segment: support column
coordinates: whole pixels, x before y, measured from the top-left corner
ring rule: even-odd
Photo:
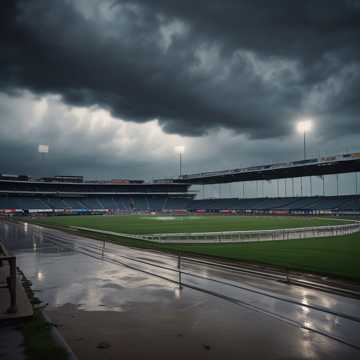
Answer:
[[[355,194],[358,194],[358,174],[359,173],[355,172]]]

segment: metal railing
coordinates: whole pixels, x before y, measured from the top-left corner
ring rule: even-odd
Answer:
[[[3,245],[0,242],[0,252],[4,255],[0,255],[0,267],[4,266],[3,263],[4,261],[8,262],[9,266],[9,276],[6,277],[6,284],[4,285],[0,285],[0,287],[9,289],[10,299],[10,304],[8,310],[7,308],[7,313],[16,313],[17,311],[17,303],[16,284],[17,280],[16,275],[17,274],[16,269],[16,257],[14,256],[10,256],[7,252]]]
[[[212,232],[186,233],[171,233],[149,234],[135,234],[121,233],[84,227],[72,226],[73,229],[109,235],[161,243],[232,243],[251,242],[298,239],[339,236],[342,235],[349,235],[360,231],[360,222],[354,222],[356,223],[337,225],[297,228],[264,230],[236,231]]]
[[[264,230],[212,232],[192,233],[170,233],[156,234],[140,235],[141,239],[151,241],[162,243],[216,243],[253,242],[265,241],[298,239],[324,237],[328,237],[344,235],[349,235],[360,231],[360,223],[356,223],[327,226],[282,229]]]

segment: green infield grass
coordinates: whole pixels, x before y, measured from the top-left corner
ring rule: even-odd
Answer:
[[[174,250],[189,252],[198,254],[254,263],[260,263],[277,266],[284,268],[329,275],[360,281],[360,233],[344,236],[292,240],[284,241],[277,241],[235,244],[185,244],[183,245],[175,244],[171,246]]]
[[[117,216],[63,216],[46,218],[38,221],[40,223],[53,225],[86,227],[94,229],[130,234],[176,233],[229,231],[279,229],[342,224],[339,220],[334,219],[310,217],[263,216],[217,216],[213,215],[205,216],[162,216],[140,215],[121,215]]]

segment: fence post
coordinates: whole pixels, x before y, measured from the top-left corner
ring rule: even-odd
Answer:
[[[179,254],[178,259],[178,279],[179,289],[182,289],[181,271],[181,257]]]
[[[104,257],[105,245],[105,238],[103,242],[102,253],[102,257]]]
[[[9,257],[10,272],[10,276],[6,279],[10,294],[10,306],[7,311],[7,313],[16,313],[17,311],[16,287],[16,259],[15,257],[11,257],[10,259]]]
[[[290,269],[286,268],[286,282],[289,283],[290,283],[289,274],[289,270]]]

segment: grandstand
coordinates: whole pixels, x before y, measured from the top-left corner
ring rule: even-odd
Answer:
[[[243,212],[258,213],[287,214],[316,214],[351,213],[355,214],[360,213],[360,195],[348,195],[346,196],[327,196],[297,197],[275,198],[260,198],[240,199],[236,198],[196,200],[189,202],[188,207],[189,211],[220,211],[233,210]]]
[[[86,181],[80,176],[58,176],[35,179],[25,175],[0,175],[0,213],[10,214],[17,213],[46,213],[51,214],[74,213],[120,213],[143,212],[171,212],[178,211],[201,212],[231,212],[263,214],[360,214],[360,195],[314,196],[271,197],[237,198],[195,199],[196,192],[190,191],[191,185],[198,184],[227,183],[237,181],[268,180],[309,176],[321,176],[332,174],[355,172],[360,171],[360,153],[353,153],[327,157],[239,169],[179,176],[179,178],[158,180],[152,181],[115,179],[110,181]]]
[[[7,214],[20,213],[90,213],[120,212],[153,211],[159,212],[172,210],[185,209],[188,202],[194,198],[195,194],[189,191],[190,184],[170,183],[146,183],[142,181],[127,181],[75,182],[54,181],[34,179],[19,180],[15,177],[11,181],[8,175],[6,179],[0,178],[0,212]]]
[[[219,171],[215,171],[191,174],[179,176],[178,183],[207,184],[228,183],[244,181],[269,180],[287,178],[292,178],[308,176],[320,176],[355,172],[360,171],[360,152],[355,153],[350,153],[295,161],[248,167],[244,168]]]

